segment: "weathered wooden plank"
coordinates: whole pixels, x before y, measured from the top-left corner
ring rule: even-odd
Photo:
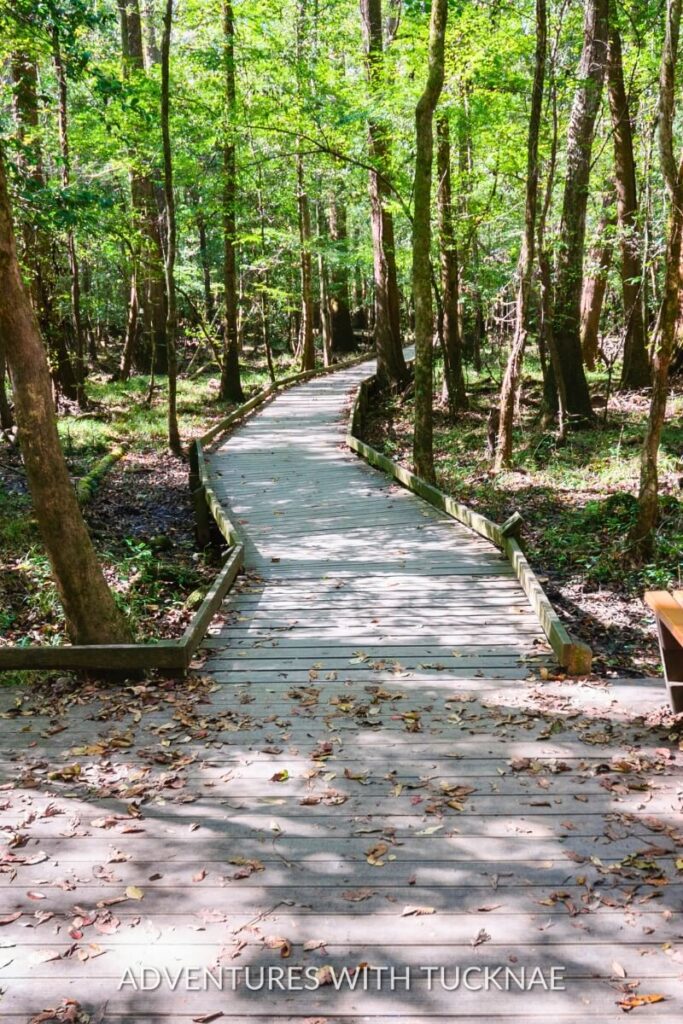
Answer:
[[[415,1012],[427,1019],[491,1020],[501,1012],[522,1021],[544,1021],[576,1016],[577,1003],[589,1007],[592,1019],[603,1022],[605,1013],[614,1013],[619,993],[605,981],[582,974],[579,982],[561,991],[534,990],[533,994],[513,988],[509,991],[469,991],[462,988],[457,991],[457,1016],[453,1018],[454,992],[441,989],[428,990],[426,982],[415,982],[410,990],[358,992],[326,986],[314,992],[270,990],[250,991],[243,987],[223,993],[212,991],[172,991],[168,986],[140,995],[128,990],[115,991],[122,977],[113,965],[95,962],[88,980],[68,977],[73,958],[58,962],[57,969],[49,964],[24,974],[9,988],[2,1002],[5,1013],[36,1012],[46,1000],[42,995],[59,978],[59,998],[75,999],[91,1011],[97,1011],[106,1003],[106,1014],[129,1014],[136,1001],[144,1001],[145,1020],[153,1019],[155,1015],[212,1014],[228,1005],[232,1014],[262,1013],[272,1022],[284,1014],[302,1017],[338,1015],[356,1016],[362,1004],[370,1005],[376,1020],[388,1021],[397,1016],[413,1021]],[[667,977],[656,986],[666,1002],[659,1004],[669,1017],[681,1009],[680,982]],[[552,959],[539,953],[535,962],[550,966]],[[647,1007],[648,1019],[657,1019],[658,1006]],[[258,974],[254,974],[251,987],[259,987]],[[348,965],[336,960],[333,965],[339,970]],[[264,964],[278,962],[264,957]]]
[[[567,914],[559,918],[526,915],[517,928],[506,929],[496,942],[495,930],[502,920],[491,915],[472,916],[461,924],[458,918],[433,915],[430,921],[400,918],[401,907],[395,908],[392,922],[379,918],[375,935],[368,935],[368,916],[331,917],[327,920],[280,913],[267,914],[257,935],[245,928],[244,939],[248,952],[259,954],[258,963],[276,963],[280,954],[264,947],[264,939],[281,935],[290,939],[295,957],[314,963],[333,962],[358,953],[360,947],[376,960],[379,951],[385,952],[392,926],[397,928],[397,942],[391,937],[392,951],[387,962],[419,965],[424,955],[430,964],[451,963],[454,956],[472,956],[471,941],[482,927],[493,937],[476,955],[475,963],[495,965],[515,951],[515,942],[524,924],[540,938],[518,948],[521,959],[565,957],[573,966],[568,976],[577,979],[589,976],[607,979],[619,977],[605,956],[605,939],[591,934],[591,924],[604,923],[601,918],[586,917],[580,922],[567,922]],[[36,941],[23,941],[13,949],[15,972],[18,964],[27,974],[52,971],[55,976],[88,977],[97,969],[98,974],[113,968],[107,961],[115,958],[117,970],[139,963],[164,967],[177,956],[180,943],[188,962],[201,967],[217,955],[220,932],[212,928],[213,935],[207,938],[198,916],[193,934],[186,918],[174,943],[166,930],[153,943],[145,939],[145,931],[153,933],[154,927],[128,928],[125,934],[108,937],[103,941],[96,933],[91,937],[113,955],[98,964],[78,961],[66,966],[55,960],[41,964]],[[663,952],[657,942],[641,937],[639,951],[637,934],[630,937],[624,924],[612,919],[611,926],[624,933],[623,958],[619,961],[628,974],[640,978],[676,979],[680,966]],[[230,928],[220,930],[233,936],[251,920],[243,915],[230,918]],[[48,947],[67,956],[71,943],[55,937]],[[323,948],[316,952],[302,949],[304,942],[319,942]],[[642,917],[641,926],[653,926],[657,920],[653,914]],[[673,935],[673,928],[662,929],[662,938]],[[417,934],[410,938],[411,927]]]
[[[186,666],[184,644],[178,640],[151,642],[147,644],[96,645],[0,647],[0,671],[15,669],[60,669],[116,671],[156,669],[183,670]]]
[[[556,807],[555,814],[475,813],[475,807],[467,814],[453,814],[446,806],[444,818],[389,810],[386,803],[369,801],[369,808],[325,807],[324,800],[320,801],[318,814],[313,807],[302,813],[301,800],[316,796],[315,792],[302,790],[299,799],[286,808],[280,806],[283,799],[274,794],[256,799],[251,793],[229,792],[210,806],[205,802],[186,805],[169,797],[167,807],[145,806],[138,825],[150,838],[165,835],[175,835],[188,826],[204,823],[211,828],[217,822],[224,837],[242,839],[272,833],[277,826],[286,835],[296,833],[335,838],[351,838],[360,834],[381,835],[387,832],[401,841],[435,828],[447,835],[454,830],[462,840],[480,838],[503,839],[511,835],[544,839],[587,839],[603,842],[604,815],[609,812],[604,806],[592,815],[576,816],[568,806],[562,815]],[[96,827],[89,822],[101,820],[102,814],[121,815],[119,829],[112,825],[112,835],[125,834],[125,825],[131,825],[122,802],[102,801],[100,818],[86,817],[83,807],[66,808],[66,813],[79,813],[83,816],[78,831],[97,835]],[[621,807],[619,813],[628,813],[630,836],[638,838],[643,849],[654,842],[652,832],[644,822],[645,816]],[[62,835],[68,827],[64,819],[56,822],[47,818],[34,823],[30,829],[31,839],[37,841]],[[3,814],[0,827],[9,832],[22,831],[23,817]],[[651,811],[672,828],[676,809],[670,806]],[[618,834],[621,826],[615,825],[611,831]],[[233,812],[239,812],[239,820],[235,822]]]

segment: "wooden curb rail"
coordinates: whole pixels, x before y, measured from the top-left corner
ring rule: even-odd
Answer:
[[[588,645],[573,639],[554,609],[524,554],[518,540],[523,519],[517,511],[502,526],[459,502],[365,443],[358,436],[363,430],[369,392],[376,380],[373,374],[361,383],[353,405],[346,441],[348,446],[372,466],[388,474],[412,492],[490,541],[507,556],[524,591],[538,617],[544,632],[560,666],[572,675],[585,675],[591,672],[592,652]]]

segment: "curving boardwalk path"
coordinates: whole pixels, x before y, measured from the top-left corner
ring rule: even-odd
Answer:
[[[470,1022],[617,1024],[632,997],[652,997],[636,1014],[667,1024],[682,1019],[683,895],[679,738],[663,711],[662,683],[555,680],[539,625],[506,561],[487,543],[364,465],[343,445],[350,399],[369,363],[292,388],[241,425],[209,457],[214,486],[245,536],[247,570],[216,620],[189,682],[61,695],[58,688],[40,703],[5,695],[0,703],[0,824],[7,841],[0,868],[0,1024],[18,1024],[68,998],[79,1003],[82,1024],[208,1021],[315,1024]],[[356,986],[305,985],[368,963]]]

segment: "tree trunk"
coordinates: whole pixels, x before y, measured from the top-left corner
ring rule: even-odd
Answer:
[[[142,299],[143,322],[139,347],[133,360],[143,371],[148,372],[152,369],[160,373],[167,372],[166,335],[166,322],[167,318],[164,258],[155,183],[150,175],[141,171],[133,151],[131,155],[132,167],[130,174],[131,196],[135,226],[141,238],[141,251],[135,256],[140,263],[142,273],[138,273],[138,292]],[[145,67],[139,0],[119,0],[124,78],[130,78],[131,74],[144,75]]]
[[[85,408],[87,404],[84,389],[85,370],[84,347],[84,335],[81,312],[81,299],[80,270],[73,227],[68,226],[66,239],[70,276],[71,317],[75,350],[74,368],[77,400],[80,407]],[[52,53],[58,88],[58,115],[59,143],[61,162],[61,183],[66,201],[70,187],[70,154],[68,128],[68,89],[66,71],[62,57],[59,30],[56,24],[52,30]]]
[[[441,315],[444,370],[444,390],[451,418],[468,407],[462,364],[462,347],[459,318],[459,274],[457,245],[453,221],[451,174],[451,155],[448,117],[444,115],[437,119],[437,170],[438,182],[437,197],[442,303]]]
[[[215,304],[212,290],[211,273],[211,266],[208,248],[206,223],[199,193],[193,192],[192,196],[195,207],[195,218],[198,234],[200,263],[202,274],[204,297],[204,312],[208,324],[212,324],[215,316]]]
[[[223,208],[225,316],[223,356],[220,389],[221,400],[240,403],[245,400],[241,382],[238,340],[238,299],[236,253],[236,212],[237,190],[236,139],[235,27],[232,0],[223,0],[223,29],[226,114],[226,140],[223,149]]]
[[[331,347],[333,353],[350,353],[356,348],[349,302],[348,240],[346,222],[346,210],[344,204],[334,196],[330,198],[328,221],[330,237],[336,248],[336,258],[329,275],[329,298],[331,325]]]
[[[680,315],[683,217],[683,156],[676,167],[673,145],[673,128],[676,66],[682,5],[681,0],[669,0],[667,7],[667,26],[660,73],[659,133],[662,170],[671,202],[667,247],[665,289],[659,318],[658,335],[653,361],[652,390],[650,409],[642,453],[637,519],[629,538],[636,558],[644,559],[650,557],[654,548],[654,537],[659,511],[658,480],[658,453],[666,412],[669,372],[675,348],[677,323]],[[672,177],[672,165],[675,171]]]
[[[3,158],[0,153],[0,339],[4,347],[11,375],[20,443],[36,517],[51,565],[72,642],[86,644],[123,643],[131,641],[131,633],[107,586],[81,513],[59,442],[52,398],[48,365],[37,322],[22,281],[18,263]]]
[[[641,284],[642,280],[641,243],[638,222],[638,202],[632,126],[629,104],[624,82],[621,41],[613,13],[608,46],[608,94],[614,139],[615,179],[621,262],[621,273],[625,326],[624,352],[621,382],[623,388],[639,388],[647,385],[650,380],[650,368],[647,347],[647,334],[643,312]]]
[[[429,35],[428,75],[424,90],[417,103],[415,115],[416,156],[415,160],[412,285],[415,313],[415,414],[413,456],[415,473],[431,483],[435,480],[433,453],[433,353],[434,321],[432,295],[431,238],[431,195],[433,152],[433,116],[443,87],[445,38],[448,8],[446,0],[432,0]]]
[[[166,237],[165,268],[167,303],[166,339],[168,371],[168,442],[170,451],[180,457],[182,450],[177,418],[177,357],[176,353],[177,313],[175,270],[177,239],[175,199],[173,184],[173,169],[170,130],[170,53],[174,0],[166,0],[161,49],[161,120],[164,174],[164,192],[166,216]]]
[[[608,19],[608,0],[586,0],[584,24],[584,44],[568,132],[566,163],[567,167],[558,251],[554,308],[554,337],[563,372],[568,412],[577,422],[593,420],[593,411],[581,353],[580,336],[580,315],[587,204],[595,123],[600,104],[607,53]]]
[[[134,264],[131,274],[126,331],[118,376],[118,380],[127,381],[130,377],[134,356],[137,348],[139,315],[139,304],[137,288],[137,272]]]
[[[304,165],[302,156],[297,154],[297,199],[299,222],[300,250],[301,298],[301,313],[298,342],[298,350],[301,360],[301,370],[305,371],[315,369],[315,354],[313,326],[312,267],[310,206],[305,187]]]
[[[613,211],[614,197],[611,188],[603,195],[603,208],[598,227],[596,243],[591,252],[590,259],[591,271],[589,275],[584,277],[581,300],[581,321],[580,332],[582,352],[585,365],[590,370],[595,370],[599,347],[599,329],[603,303],[607,285],[608,273],[612,262],[613,248],[612,230],[615,222]]]
[[[257,195],[258,202],[261,248],[261,258],[263,262],[261,294],[260,301],[262,336],[266,355],[268,370],[271,381],[275,383],[276,377],[272,354],[272,348],[270,340],[269,309],[268,296],[269,280],[266,243],[266,232],[265,227],[266,221],[262,187],[262,169],[259,164],[258,178],[259,184]]]
[[[62,391],[70,400],[77,401],[78,393],[73,367],[63,338],[54,324],[54,291],[50,276],[50,241],[46,231],[26,218],[22,224],[23,264],[29,273],[31,297],[42,333],[49,350],[56,389]],[[18,165],[31,192],[38,193],[45,188],[45,177],[39,130],[38,78],[35,60],[24,52],[16,52],[12,58],[13,102],[17,133],[22,146],[18,156]]]
[[[330,277],[326,260],[323,250],[326,224],[321,204],[317,204],[317,221],[319,245],[318,250],[318,268],[320,311],[320,326],[323,354],[323,364],[327,367],[332,363],[332,313],[330,295]]]
[[[681,283],[680,276],[680,262],[682,253],[681,236],[683,228],[683,158],[677,172],[677,200],[672,204],[667,252],[665,291],[659,320],[658,337],[653,359],[652,392],[648,422],[642,451],[637,520],[630,537],[636,556],[643,559],[651,557],[654,546],[654,534],[658,519],[659,506],[658,485],[658,456],[662,430],[665,421],[668,390],[669,371],[675,349],[676,329],[679,313]]]
[[[158,47],[154,13],[154,0],[144,0],[143,13],[144,11],[144,38],[145,60],[146,68],[161,64],[161,52]]]
[[[401,384],[408,376],[402,348],[400,325],[400,307],[396,267],[393,216],[387,205],[389,190],[386,175],[389,163],[389,129],[374,115],[368,122],[369,151],[373,169],[369,173],[375,294],[374,299],[374,328],[377,357],[377,377],[382,386]],[[381,0],[361,0],[361,12],[365,37],[366,69],[370,89],[379,104],[385,86],[383,71],[383,29]]]
[[[534,77],[532,91],[527,150],[527,169],[524,231],[518,271],[519,281],[517,293],[515,333],[501,390],[499,426],[495,457],[495,468],[498,472],[511,461],[513,450],[512,439],[515,399],[520,385],[524,353],[528,337],[530,300],[534,257],[534,251],[538,197],[538,151],[543,102],[547,40],[547,23],[546,0],[536,0],[536,41]]]
[[[7,392],[7,385],[6,378],[7,372],[6,359],[2,337],[0,334],[0,428],[6,431],[12,429],[14,425],[14,419]]]
[[[465,329],[464,302],[460,312],[460,332],[463,345],[463,354],[472,360],[476,372],[481,372],[481,350],[485,332],[485,319],[480,286],[480,263],[478,229],[476,222],[470,225],[467,246],[460,255],[462,268],[469,262],[471,270],[471,285],[468,289],[474,314],[473,331],[468,335]],[[470,200],[473,176],[473,148],[470,117],[469,93],[471,89],[471,83],[462,89],[462,100],[463,112],[459,122],[458,143],[458,164],[460,183],[460,190],[458,198],[459,212],[464,222],[470,220]]]

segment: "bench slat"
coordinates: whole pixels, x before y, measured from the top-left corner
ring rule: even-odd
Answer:
[[[645,593],[645,602],[661,620],[677,641],[683,645],[683,590],[672,593],[665,591],[654,591]]]

